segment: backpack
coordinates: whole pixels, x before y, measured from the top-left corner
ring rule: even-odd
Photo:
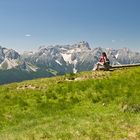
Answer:
[[[106,65],[110,65],[110,61],[107,57],[105,64]]]

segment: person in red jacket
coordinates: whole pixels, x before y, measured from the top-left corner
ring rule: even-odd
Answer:
[[[94,70],[99,70],[99,66],[103,66],[107,64],[109,64],[109,59],[107,57],[106,53],[104,51],[99,59],[99,63],[98,61],[97,63],[93,69]]]

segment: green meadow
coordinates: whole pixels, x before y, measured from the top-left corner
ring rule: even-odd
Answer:
[[[45,78],[22,82],[5,85],[0,85],[0,140],[139,140],[140,138],[140,67],[135,68],[123,69],[112,71],[99,71],[95,72],[93,71],[83,72],[75,74],[67,74],[63,76],[56,77],[50,78]]]

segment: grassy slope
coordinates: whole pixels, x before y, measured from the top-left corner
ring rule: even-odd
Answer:
[[[133,68],[131,69],[118,70],[113,72],[87,72],[79,73],[76,75],[68,75],[60,77],[41,79],[29,81],[2,86],[0,86],[0,140],[36,140],[45,139],[56,140],[60,139],[67,140],[71,139],[82,140],[120,140],[124,139],[131,140],[136,140],[140,139],[140,89],[139,85],[140,77],[140,68]],[[75,81],[69,81],[65,79],[72,78],[77,76],[79,80]]]

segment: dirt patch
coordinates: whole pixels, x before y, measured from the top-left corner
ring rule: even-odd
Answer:
[[[41,89],[41,87],[29,84],[30,85],[26,85],[18,86],[17,89],[18,90],[30,89],[34,90],[39,89]]]

